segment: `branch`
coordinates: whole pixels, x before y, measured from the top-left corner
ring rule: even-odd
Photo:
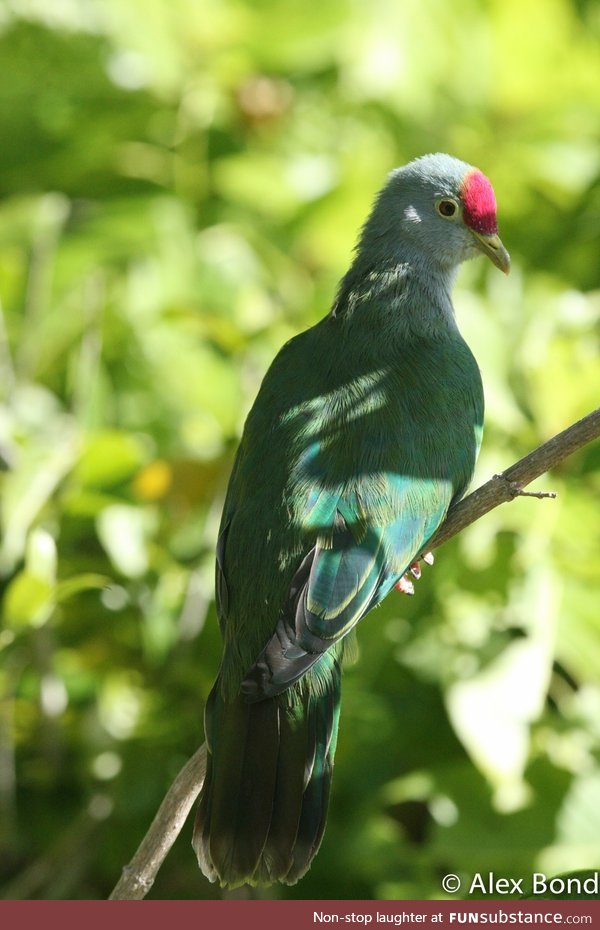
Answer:
[[[184,766],[169,789],[147,833],[130,863],[123,868],[122,875],[110,896],[110,900],[140,900],[144,898],[152,886],[159,869],[182,828],[203,784],[206,770],[206,744],[203,744]]]
[[[600,436],[600,408],[598,408],[546,442],[507,469],[501,475],[497,475],[450,509],[444,522],[427,545],[428,550],[438,547],[500,504],[512,500],[521,494],[521,490],[536,478],[555,467],[561,461],[579,449]]]
[[[600,407],[545,443],[502,473],[496,476],[450,509],[445,521],[428,544],[428,550],[438,547],[503,502],[507,502],[522,494],[522,488],[576,451],[600,436]],[[110,896],[112,900],[142,899],[149,891],[163,861],[179,833],[202,787],[206,770],[206,744],[203,744],[187,763],[173,782],[146,835],[129,865],[125,866],[120,879]],[[534,492],[536,496],[550,496],[549,492]]]

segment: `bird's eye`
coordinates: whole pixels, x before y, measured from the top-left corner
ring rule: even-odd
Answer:
[[[456,214],[458,207],[455,201],[447,199],[441,199],[437,204],[437,209],[440,215],[446,218],[452,218]]]

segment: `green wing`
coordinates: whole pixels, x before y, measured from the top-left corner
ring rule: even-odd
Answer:
[[[306,673],[330,647],[341,640],[363,616],[383,599],[419,553],[444,517],[453,493],[449,482],[426,482],[399,476],[387,476],[395,484],[396,498],[405,502],[399,515],[386,525],[364,525],[361,502],[366,495],[358,493],[350,500],[335,502],[333,531],[330,537],[319,540],[303,560],[293,579],[284,610],[273,635],[242,683],[242,691],[250,702],[281,693]]]

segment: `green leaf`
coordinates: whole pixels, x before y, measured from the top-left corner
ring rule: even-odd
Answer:
[[[55,590],[55,598],[57,603],[61,603],[83,591],[95,589],[102,589],[106,587],[111,583],[111,579],[107,576],[90,573],[74,576],[57,584]]]
[[[26,626],[39,627],[43,626],[51,616],[55,602],[54,596],[55,590],[52,585],[27,571],[21,571],[12,581],[8,587],[5,598],[4,609],[5,620],[9,627],[22,627]]]
[[[110,487],[131,477],[144,460],[144,448],[137,438],[127,433],[115,431],[105,431],[92,436],[87,440],[79,462],[74,471],[75,476],[85,487],[99,489]]]
[[[125,575],[134,578],[143,575],[148,567],[148,556],[145,537],[146,523],[145,512],[133,506],[121,505],[113,505],[106,508],[99,516],[97,520],[98,537],[116,568]]]

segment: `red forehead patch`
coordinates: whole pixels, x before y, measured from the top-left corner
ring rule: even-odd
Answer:
[[[496,215],[497,205],[492,185],[484,174],[478,170],[473,170],[466,175],[463,181],[461,192],[464,207],[463,214],[464,222],[475,231],[486,234],[495,234],[497,230],[497,219]]]

